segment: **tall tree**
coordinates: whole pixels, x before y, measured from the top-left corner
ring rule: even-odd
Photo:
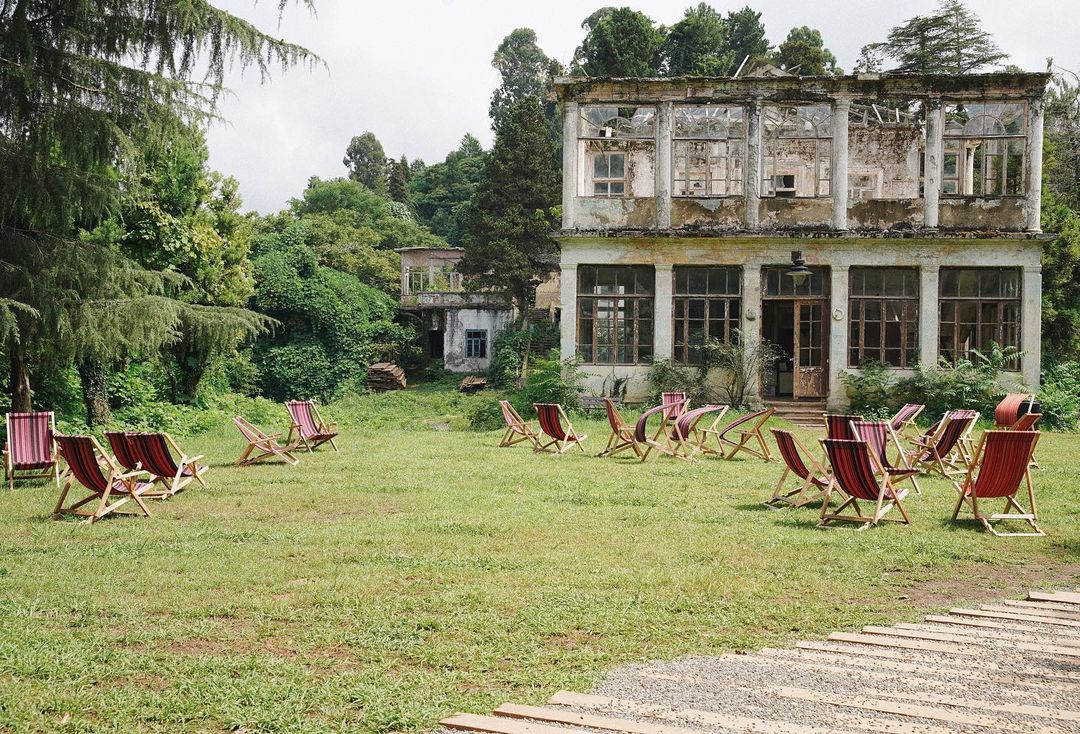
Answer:
[[[390,199],[407,206],[411,205],[407,186],[410,173],[408,160],[403,154],[399,162],[389,158],[387,165],[387,191]]]
[[[665,51],[667,73],[672,76],[685,75],[718,76],[729,74],[734,62],[735,53],[728,43],[728,25],[721,14],[705,2],[701,2],[698,6],[687,8],[683,18],[672,26],[666,38]]]
[[[551,235],[558,223],[557,210],[561,189],[556,149],[547,132],[542,110],[536,98],[525,97],[514,104],[496,130],[495,142],[484,168],[483,176],[467,212],[468,235],[465,242],[465,254],[459,265],[471,288],[496,290],[510,295],[524,316],[533,300],[536,286],[552,271],[557,260],[557,245]]]
[[[786,39],[771,56],[773,63],[790,72],[803,76],[840,75],[844,72],[837,66],[837,58],[825,47],[820,31],[806,26],[792,28]]]
[[[870,48],[864,50],[864,55],[878,52],[898,63],[894,71],[914,73],[966,74],[998,65],[1008,57],[995,42],[990,34],[981,28],[980,19],[959,0],[940,0],[936,9],[928,15],[913,17],[890,31],[887,40],[881,44],[871,44]]]
[[[463,242],[465,230],[465,212],[482,176],[487,155],[476,138],[466,133],[457,149],[448,154],[445,161],[425,167],[413,173],[409,181],[410,196],[419,219],[435,234],[446,239],[451,245],[460,246]]]
[[[729,12],[726,21],[728,32],[728,46],[732,55],[732,65],[729,69],[728,74],[734,74],[747,58],[748,65],[753,61],[767,57],[770,47],[761,18],[761,12],[756,12],[747,6],[740,10]]]
[[[518,28],[505,37],[496,50],[491,65],[500,73],[500,84],[493,93],[489,107],[493,128],[497,126],[512,105],[521,98],[531,96],[540,100],[554,135],[561,131],[553,87],[554,78],[563,72],[563,67],[558,61],[547,56],[538,45],[535,31],[529,28]]]
[[[367,131],[361,135],[353,137],[348,146],[342,163],[349,169],[348,178],[357,181],[376,193],[383,196],[387,195],[387,182],[386,177],[387,159],[383,146],[373,132]]]
[[[573,71],[594,77],[644,77],[660,75],[663,58],[663,49],[666,33],[664,27],[659,27],[645,14],[627,7],[617,8],[604,8],[593,13],[583,22],[582,27],[586,29],[586,36],[575,52]]]

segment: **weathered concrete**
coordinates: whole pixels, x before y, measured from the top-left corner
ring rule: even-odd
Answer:
[[[671,102],[659,104],[657,111],[655,184],[656,202],[656,227],[662,229],[670,228],[671,224],[672,190],[672,152],[673,106]]]
[[[1042,287],[1041,264],[1026,263],[1023,270],[1021,328],[1021,347],[1024,352],[1021,362],[1021,370],[1025,384],[1036,389],[1040,384],[1041,352],[1041,301]]]
[[[1044,132],[1044,102],[1042,98],[1029,99],[1027,124],[1028,128],[1025,151],[1025,158],[1027,166],[1027,194],[1024,205],[1024,218],[1027,231],[1041,232],[1041,207],[1042,155]]]
[[[939,213],[940,191],[942,183],[944,117],[944,109],[940,98],[934,97],[927,101],[926,138],[924,172],[924,227],[929,228],[937,228],[939,221]]]
[[[832,262],[824,262],[830,267],[831,293],[830,307],[826,309],[827,327],[829,331],[828,354],[829,377],[828,382],[828,404],[831,409],[841,409],[848,403],[842,379],[848,360],[849,330],[848,326],[849,308],[849,266]]]
[[[655,267],[654,306],[654,358],[658,360],[671,359],[673,351],[673,266],[668,263],[657,263]]]
[[[939,346],[939,276],[940,266],[934,262],[927,262],[920,266],[920,300],[919,323],[919,364],[926,366],[933,366],[937,361]]]
[[[839,97],[833,102],[832,118],[833,139],[831,149],[831,180],[830,184],[833,204],[832,211],[832,228],[841,231],[848,230],[848,174],[849,152],[849,115],[851,100],[846,97]]]
[[[744,179],[745,204],[744,221],[748,230],[753,230],[759,228],[759,211],[762,180],[761,160],[762,132],[762,112],[763,106],[760,99],[753,99],[748,103],[747,114],[747,137],[746,158],[744,162],[745,180]]]
[[[446,310],[444,336],[444,366],[452,372],[481,372],[487,370],[490,362],[495,335],[513,320],[513,310],[508,308],[500,310],[490,309],[463,309]],[[485,357],[465,357],[466,334],[467,330],[480,330],[486,333],[487,348]]]
[[[565,262],[561,263],[560,278],[560,285],[562,308],[562,317],[560,323],[560,355],[562,359],[572,359],[576,353],[576,309],[577,287],[577,263]]]
[[[578,148],[571,142],[577,140],[578,134],[579,107],[576,102],[569,101],[564,104],[563,113],[563,160],[562,203],[562,229],[569,229],[575,226],[576,219],[574,205],[577,193],[576,189],[578,180],[577,162],[579,157]]]

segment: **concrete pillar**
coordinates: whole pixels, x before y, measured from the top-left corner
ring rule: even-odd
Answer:
[[[667,102],[659,105],[657,111],[656,146],[655,187],[657,215],[656,226],[659,230],[671,228],[672,185],[672,163],[673,107],[673,103]]]
[[[762,101],[756,98],[747,105],[747,130],[746,153],[744,169],[745,222],[746,230],[758,229],[762,176]]]
[[[566,101],[563,107],[563,154],[562,229],[567,230],[573,229],[575,221],[574,202],[577,195],[578,171],[578,133],[579,107],[576,102]]]
[[[926,136],[924,160],[924,227],[934,229],[938,227],[939,217],[940,193],[942,184],[944,113],[941,99],[929,99],[927,105]]]
[[[831,191],[833,204],[832,219],[832,226],[834,230],[844,231],[848,229],[848,171],[849,149],[849,114],[851,102],[847,97],[834,99],[832,111],[832,125],[833,133],[831,149]]]
[[[655,266],[654,307],[654,358],[658,360],[663,359],[671,360],[673,352],[673,270],[672,264],[658,263]]]
[[[829,337],[828,352],[828,395],[827,404],[830,410],[839,410],[845,408],[848,402],[844,385],[840,376],[848,365],[849,316],[849,267],[844,265],[830,267],[830,277],[831,303],[823,317],[828,320]]]
[[[920,268],[919,342],[919,363],[925,366],[932,366],[936,364],[938,359],[939,339],[939,266],[935,264],[923,264]]]
[[[1041,310],[1042,288],[1041,266],[1027,266],[1023,268],[1021,328],[1021,348],[1024,353],[1021,363],[1021,367],[1024,383],[1037,391],[1040,385],[1041,357]]]
[[[562,308],[560,324],[560,354],[562,359],[569,359],[575,356],[576,350],[577,307],[576,303],[577,287],[577,265],[564,263],[561,265],[560,288],[560,297]]]
[[[742,278],[742,316],[740,326],[740,337],[749,351],[757,347],[761,340],[762,301],[761,266],[759,262],[755,261],[744,264]],[[756,375],[748,391],[749,399],[752,405],[759,405],[761,401],[760,388]]]
[[[1028,131],[1025,148],[1026,163],[1027,191],[1024,204],[1025,224],[1027,230],[1033,232],[1041,232],[1041,197],[1044,103],[1042,98],[1029,100],[1027,121]]]

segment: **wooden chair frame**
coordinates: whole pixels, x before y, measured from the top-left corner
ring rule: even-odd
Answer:
[[[234,463],[238,466],[251,465],[269,459],[277,457],[284,459],[290,466],[296,466],[299,462],[298,458],[292,453],[299,445],[299,441],[285,445],[279,444],[277,440],[282,433],[266,434],[241,416],[237,415],[232,420],[248,443],[240,456]]]
[[[1005,396],[995,409],[994,421],[996,429],[1017,430],[1017,425],[1023,417],[1034,412],[1034,408],[1036,396],[1030,393],[1010,393]],[[1002,407],[1011,407],[1012,403],[1017,405],[1017,417],[1008,422],[1004,422],[999,418],[999,413]],[[1026,404],[1026,410],[1020,413],[1020,409]]]
[[[5,447],[3,452],[5,480],[11,490],[14,490],[15,481],[19,481],[31,479],[53,479],[57,487],[60,487],[62,477],[60,469],[59,455],[55,441],[51,439],[51,465],[40,469],[19,469],[15,467],[15,460],[11,450],[12,446],[12,435],[11,412],[5,415],[6,434],[7,438]],[[56,432],[55,425],[55,417],[53,412],[48,411],[50,436],[54,436]]]
[[[902,502],[908,490],[897,490],[893,485],[891,479],[881,466],[870,445],[862,441],[855,441],[862,444],[866,452],[878,486],[877,498],[873,515],[867,516],[859,505],[859,498],[849,494],[837,478],[835,468],[831,473],[833,480],[826,490],[819,521],[818,527],[825,527],[831,522],[840,521],[860,524],[859,531],[886,521],[911,525],[911,519]],[[835,488],[847,495],[847,499],[838,505],[834,512],[829,511],[832,493]],[[903,519],[884,517],[894,506],[898,509]],[[854,515],[844,515],[843,512],[850,507],[855,511]],[[826,445],[827,439],[821,439],[822,449],[828,455]]]
[[[324,443],[329,443],[336,453],[338,449],[335,439],[338,435],[336,423],[324,420],[313,398],[308,400],[286,401],[286,408],[290,417],[291,423],[285,444],[292,444],[294,431],[298,439],[298,444],[302,443],[308,452],[312,452]],[[295,419],[289,405],[301,406],[306,410],[318,433],[305,436],[303,426]]]
[[[532,428],[528,422],[523,419],[508,401],[500,400],[499,402],[507,427],[500,440],[499,447],[509,447],[528,440],[535,450],[539,445],[539,436]]]
[[[703,433],[716,437],[720,457],[726,460],[731,460],[739,451],[744,451],[767,462],[774,460],[767,442],[762,432],[762,428],[775,412],[775,407],[769,407],[763,410],[744,415],[729,423],[725,428],[718,430],[714,428],[706,429]],[[727,438],[728,432],[733,432],[740,437],[737,442]],[[736,430],[743,424],[750,425],[748,429]],[[749,442],[756,441],[756,448]],[[725,450],[725,446],[731,450]]]
[[[83,486],[90,494],[64,508],[64,503],[74,483],[78,481],[73,471],[68,472],[58,500],[53,511],[54,517],[69,514],[85,518],[82,524],[92,524],[110,514],[121,515],[143,515],[150,518],[151,514],[143,499],[156,496],[160,494],[153,491],[152,475],[142,470],[125,472],[103,448],[93,436],[87,437],[91,442],[97,458],[96,467],[107,470],[106,489],[102,492]],[[134,501],[140,512],[120,511],[118,510],[129,501]],[[117,483],[122,484],[128,491],[116,494],[120,498],[110,503]],[[92,512],[79,509],[95,500],[100,500],[97,509]],[[140,476],[145,477],[146,481],[140,484],[138,480]]]
[[[770,509],[777,510],[800,507],[825,497],[828,488],[834,481],[828,469],[812,455],[791,431],[784,431],[791,439],[808,473],[803,483],[790,490],[785,491],[784,487],[789,475],[800,479],[798,473],[782,458],[785,469],[771,497],[762,504]],[[776,435],[781,429],[772,429],[779,446],[779,440]],[[818,491],[808,495],[812,487],[816,487]],[[806,465],[808,459],[810,466]],[[783,452],[779,452],[783,458]]]
[[[709,435],[716,432],[716,427],[730,408],[726,405],[707,405],[700,408],[686,411],[675,420],[671,438],[673,445],[671,455],[686,460],[692,460],[697,453],[705,454],[717,452],[708,448],[706,444]],[[716,413],[708,427],[700,430],[697,425],[710,413]],[[685,434],[681,426],[684,417],[696,411],[696,415],[687,427]]]
[[[180,460],[172,459],[177,469],[172,475],[156,475],[147,468],[144,470],[159,481],[164,489],[165,496],[170,497],[176,494],[188,486],[193,481],[197,481],[203,488],[207,486],[201,475],[210,469],[208,465],[197,463],[206,456],[198,455],[189,457],[169,434],[161,432],[159,433],[131,434],[137,439],[141,435],[146,436],[161,435],[168,446],[180,456]],[[141,460],[144,467],[148,466],[144,456]],[[190,466],[190,474],[185,474],[184,470]],[[141,446],[138,452],[142,453]]]
[[[558,438],[547,433],[544,429],[542,420],[540,424],[541,433],[552,440],[542,444],[543,438],[538,439],[537,446],[533,451],[559,455],[571,450],[576,446],[582,453],[586,453],[582,443],[588,436],[584,434],[578,434],[574,429],[566,413],[561,404],[550,404],[557,408],[557,415],[564,438]],[[537,407],[542,404],[534,404],[534,409],[540,412]]]
[[[944,415],[936,428],[911,442],[915,448],[907,454],[908,465],[927,474],[937,470],[946,480],[964,474],[970,466],[972,453],[970,447],[972,440],[970,435],[980,415],[975,411],[964,411],[957,415],[957,410]],[[947,428],[948,421],[968,421],[955,444],[946,454],[941,455],[937,441]]]
[[[926,406],[921,404],[905,404],[889,421],[891,427],[898,436],[905,438],[911,438],[916,437],[920,434],[916,420],[920,414],[924,411]],[[898,419],[904,410],[913,406],[917,406],[917,410],[905,419],[898,421]]]
[[[689,399],[684,399],[678,403],[662,403],[647,410],[639,416],[638,423],[645,421],[643,428],[644,441],[637,436],[637,424],[635,424],[635,441],[639,446],[644,443],[645,449],[640,455],[641,462],[645,462],[654,450],[659,454],[674,455],[675,446],[671,439],[669,425],[673,416],[676,420],[684,411]],[[650,437],[647,430],[647,422],[652,415],[661,415],[660,424]],[[672,409],[678,405],[678,410]]]
[[[631,449],[640,460],[642,452],[634,435],[634,428],[625,422],[616,404],[610,398],[604,397],[603,401],[611,430],[605,449],[598,454],[599,457],[612,456]]]
[[[1025,510],[1016,500],[1017,491],[1003,497],[983,498],[982,503],[994,499],[1005,499],[1004,512],[987,515],[981,513],[979,507],[980,500],[973,492],[978,475],[983,470],[982,466],[989,435],[996,431],[984,431],[965,476],[962,480],[952,482],[959,495],[951,520],[956,521],[960,511],[965,503],[969,504],[976,519],[980,521],[987,531],[997,537],[1041,537],[1047,535],[1038,525],[1037,507],[1035,502],[1031,472],[1032,458],[1040,436],[1039,432],[1030,432],[1035,434],[1023,479],[1026,484],[1030,510]],[[1008,533],[998,532],[992,523],[1019,519],[1031,526],[1033,532],[1018,532]],[[1009,513],[1010,507],[1017,511]]]
[[[917,478],[921,471],[911,466],[910,460],[901,443],[898,435],[888,420],[880,421],[851,421],[851,430],[857,440],[865,440],[859,433],[857,427],[858,423],[883,423],[888,433],[887,445],[883,447],[883,453],[878,458],[880,467],[889,474],[893,482],[910,481],[918,496],[922,494]],[[888,443],[891,443],[897,452],[897,463],[890,462],[887,455]]]

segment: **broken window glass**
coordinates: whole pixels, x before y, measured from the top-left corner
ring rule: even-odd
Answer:
[[[988,198],[1025,195],[1026,104],[1022,102],[948,103],[945,108],[944,148],[942,190],[944,194]]]
[[[763,108],[764,139],[762,148],[763,168],[762,195],[780,197],[831,197],[831,171],[832,115],[829,105],[768,105]]]
[[[622,107],[589,105],[581,107],[579,137],[588,138],[655,139],[656,130],[655,107]]]
[[[673,195],[683,197],[710,197],[741,196],[743,192],[743,166],[746,133],[744,111],[742,107],[708,106],[704,107],[676,107],[674,111],[673,152]]]

